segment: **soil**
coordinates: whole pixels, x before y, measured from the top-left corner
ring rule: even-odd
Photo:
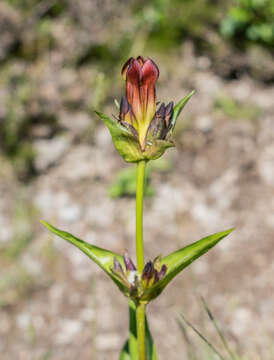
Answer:
[[[274,312],[273,302],[274,286],[274,244],[274,86],[270,83],[263,83],[246,74],[230,79],[217,75],[209,57],[195,56],[191,43],[186,43],[167,60],[165,56],[149,55],[158,63],[161,73],[157,94],[159,99],[176,102],[194,88],[196,93],[185,108],[178,122],[175,136],[176,148],[168,150],[164,158],[170,167],[164,172],[153,171],[151,180],[156,194],[145,200],[144,226],[146,259],[151,259],[160,253],[164,255],[212,233],[235,227],[235,231],[209,252],[181,273],[148,308],[150,326],[161,359],[179,360],[187,359],[185,344],[175,319],[183,312],[217,347],[222,349],[216,333],[198,298],[203,296],[225,333],[232,347],[249,359],[273,360]],[[63,131],[57,136],[38,136],[35,142],[37,176],[25,184],[17,179],[9,162],[2,158],[0,190],[0,240],[4,247],[27,232],[31,238],[23,252],[0,256],[0,346],[1,360],[49,359],[54,360],[109,360],[116,359],[127,335],[128,320],[127,301],[100,269],[78,250],[59,238],[51,236],[38,220],[43,219],[95,245],[121,253],[126,248],[134,257],[135,203],[133,198],[110,199],[108,189],[121,169],[132,165],[125,164],[116,152],[107,129],[92,113],[89,117],[85,111],[71,111],[62,105],[59,111]],[[222,96],[240,104],[232,116],[218,101]],[[69,81],[72,99],[81,96],[78,77],[77,86]],[[102,110],[110,115],[116,112],[115,107],[110,100]],[[204,352],[202,344],[189,329],[190,339]],[[43,133],[44,127],[37,127],[36,131]]]

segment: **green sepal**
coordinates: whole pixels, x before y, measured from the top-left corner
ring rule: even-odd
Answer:
[[[137,334],[136,311],[136,307],[134,302],[131,299],[129,302],[129,338],[122,349],[119,360],[138,360],[138,345]],[[148,322],[146,317],[146,342],[147,360],[158,360],[157,352],[153,340],[149,327]]]
[[[167,136],[168,139],[172,134],[174,130],[176,123],[177,119],[184,107],[193,95],[196,92],[193,90],[176,104],[173,110],[173,113],[171,121],[171,125],[170,130]]]
[[[95,111],[96,114],[103,120],[105,124],[108,128],[112,137],[113,142],[118,152],[123,158],[127,162],[137,162],[144,159],[144,156],[141,150],[140,145],[138,139],[125,128],[114,119],[111,119],[101,112]]]
[[[155,160],[161,157],[166,150],[167,149],[175,146],[173,142],[172,141],[162,140],[154,140],[152,144],[147,144],[146,149],[145,153],[144,151],[145,160]]]
[[[111,134],[113,142],[118,152],[126,162],[138,162],[142,160],[155,160],[162,156],[166,149],[170,147],[174,147],[174,143],[172,141],[162,140],[155,140],[151,143],[147,143],[145,151],[142,151],[140,146],[139,141],[131,132],[124,127],[117,121],[108,117],[101,112],[95,111],[96,114],[103,120],[105,124],[108,128]]]
[[[123,293],[128,294],[128,288],[120,281],[118,277],[116,277],[112,271],[114,260],[114,256],[123,265],[123,257],[116,253],[98,247],[90,244],[78,238],[67,232],[58,229],[41,219],[41,223],[47,227],[51,232],[72,244],[78,248],[95,262],[114,282],[119,288]]]
[[[157,297],[174,277],[195,260],[205,253],[217,244],[221,240],[231,233],[235,229],[231,227],[231,229],[211,235],[174,252],[166,256],[161,259],[161,265],[167,265],[167,270],[166,275],[158,282],[152,287],[145,292],[141,300],[147,302],[152,300]]]

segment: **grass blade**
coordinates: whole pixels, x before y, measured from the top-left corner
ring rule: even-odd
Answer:
[[[207,313],[210,320],[213,324],[224,346],[224,347],[231,358],[233,360],[237,360],[237,358],[231,349],[221,329],[215,319],[206,302],[204,298],[201,295],[201,301],[204,308]]]
[[[187,355],[189,360],[198,360],[196,356],[195,352],[193,348],[193,345],[190,340],[188,336],[187,331],[184,325],[180,319],[178,317],[176,320],[179,327],[182,333],[184,340],[186,344],[187,350]]]
[[[204,335],[187,320],[185,316],[181,313],[181,316],[185,323],[201,338],[208,346],[219,358],[221,360],[226,360],[214,346],[206,339]]]

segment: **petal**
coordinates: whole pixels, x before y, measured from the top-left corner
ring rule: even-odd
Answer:
[[[144,63],[142,67],[142,84],[148,86],[149,84],[153,86],[154,86],[156,82],[159,77],[159,70],[157,65],[149,58],[144,62]]]
[[[143,110],[146,114],[145,116],[146,122],[150,122],[154,115],[156,106],[156,99],[155,84],[159,76],[159,70],[157,66],[151,59],[147,59],[142,67],[141,90],[140,88],[141,99],[143,106]]]
[[[131,56],[127,61],[122,68],[122,69],[121,73],[124,80],[126,80],[126,76],[128,68],[134,60],[133,56],[132,58]]]
[[[137,60],[140,64],[142,67],[144,65],[145,61],[143,57],[142,56],[138,56],[137,59]]]
[[[142,118],[142,109],[140,95],[141,70],[141,66],[137,60],[133,60],[135,61],[132,61],[127,70],[126,79],[126,93],[127,99],[137,120],[137,121]]]

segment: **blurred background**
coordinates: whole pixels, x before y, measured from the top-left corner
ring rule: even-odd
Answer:
[[[177,123],[175,135],[176,149],[169,150],[161,160],[151,163],[145,203],[145,251],[147,260],[160,253],[164,255],[206,235],[235,226],[237,230],[209,253],[183,272],[148,309],[152,332],[161,358],[173,360],[191,359],[175,318],[182,312],[222,351],[222,347],[198,297],[202,295],[220,323],[233,349],[244,359],[274,359],[274,309],[273,305],[274,251],[274,63],[274,0],[129,0],[1,0],[0,5],[0,290],[0,360],[35,360],[116,359],[127,335],[127,300],[95,265],[75,248],[50,235],[38,221],[42,218],[94,244],[120,253],[125,248],[134,256],[135,201],[134,166],[125,164],[116,152],[107,129],[93,113],[94,107],[110,115],[118,113],[112,100],[121,98],[125,88],[119,72],[129,56],[150,56],[160,68],[157,96],[159,100],[176,102],[194,88],[196,93],[187,105]],[[189,336],[200,359],[215,359],[204,344],[189,329]]]

